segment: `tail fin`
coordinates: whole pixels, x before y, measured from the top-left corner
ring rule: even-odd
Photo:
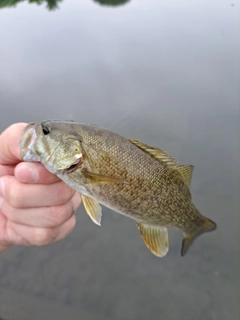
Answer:
[[[184,237],[182,242],[181,255],[182,256],[184,256],[195,239],[203,233],[212,231],[216,229],[217,227],[217,226],[214,222],[207,218],[205,218],[205,220],[202,226],[193,233],[191,234],[184,233]]]

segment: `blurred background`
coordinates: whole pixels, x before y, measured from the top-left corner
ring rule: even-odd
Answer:
[[[134,222],[104,207],[101,228],[92,223],[82,205],[77,215],[77,224],[73,232],[65,239],[55,244],[43,247],[13,247],[0,255],[0,318],[7,320],[74,319],[123,320],[144,319],[193,320],[201,319],[214,320],[235,320],[240,318],[239,301],[239,259],[240,169],[239,54],[239,1],[195,0],[84,0],[78,1],[70,0],[32,1],[0,0],[0,132],[14,122],[42,121],[46,119],[72,119],[76,121],[97,124],[148,144],[166,150],[182,164],[191,164],[195,166],[191,187],[194,202],[200,212],[217,223],[218,229],[197,239],[184,258],[180,257],[182,234],[176,230],[170,230],[170,250],[166,258],[160,259],[152,255],[143,242]]]

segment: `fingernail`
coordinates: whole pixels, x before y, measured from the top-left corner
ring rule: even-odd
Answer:
[[[0,209],[2,206],[3,200],[4,188],[4,183],[5,185],[4,180],[4,178],[0,178]]]
[[[22,163],[17,166],[15,174],[18,180],[19,180],[22,182],[28,183],[29,182],[35,182],[38,180],[38,176],[36,171],[33,167],[32,164],[28,163]]]

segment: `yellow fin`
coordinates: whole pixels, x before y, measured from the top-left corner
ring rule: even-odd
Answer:
[[[88,214],[94,223],[95,223],[100,226],[101,224],[101,219],[102,213],[101,206],[94,200],[83,195],[81,195],[83,202],[85,208]]]
[[[88,182],[86,182],[91,184],[106,183],[123,183],[123,180],[116,178],[108,176],[106,176],[89,172],[86,170],[82,170],[83,175],[88,179]]]
[[[129,141],[140,149],[144,152],[148,154],[156,160],[163,164],[169,165],[172,166],[176,166],[177,164],[177,163],[174,158],[169,155],[166,151],[156,148],[154,148],[143,143],[133,139],[129,139]]]
[[[152,226],[139,223],[137,223],[137,225],[140,231],[142,237],[145,243],[152,253],[159,257],[162,257],[166,255],[168,251],[169,246],[168,239],[168,233],[167,228],[158,226]]]
[[[194,166],[190,165],[178,165],[174,158],[169,155],[166,151],[156,148],[154,148],[143,143],[133,139],[129,139],[129,141],[140,149],[144,152],[148,154],[156,160],[160,162],[161,164],[165,164],[172,167],[173,169],[177,169],[179,173],[180,173],[186,184],[190,187],[191,179]]]
[[[191,182],[192,174],[194,167],[193,165],[178,165],[176,168],[181,174],[185,182],[187,183],[188,187],[190,187]]]

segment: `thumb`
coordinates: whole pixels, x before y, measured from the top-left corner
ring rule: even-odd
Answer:
[[[20,150],[19,143],[21,139],[21,135],[22,131],[27,124],[25,123],[18,123],[12,125],[5,130],[0,136],[0,165],[12,165],[18,163],[22,160],[20,156]]]

